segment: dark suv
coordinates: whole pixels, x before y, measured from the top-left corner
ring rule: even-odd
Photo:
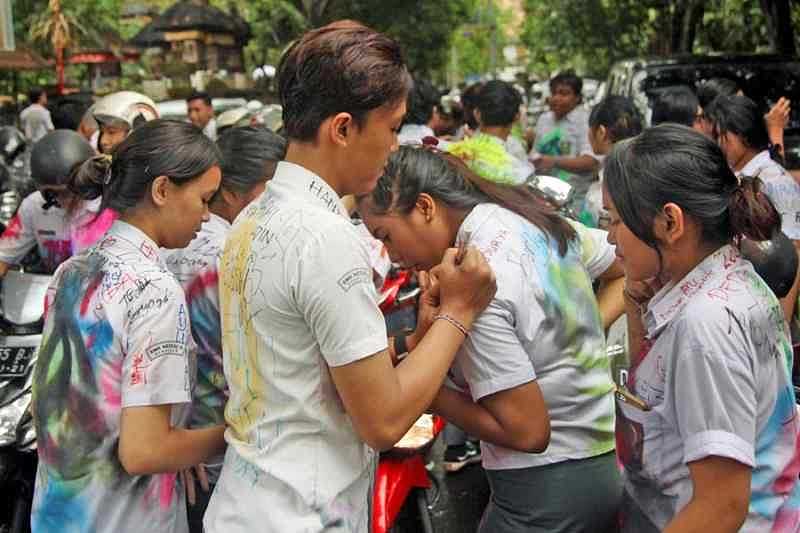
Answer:
[[[630,96],[648,120],[652,103],[664,88],[675,85],[687,85],[695,87],[704,81],[717,76],[736,80],[747,96],[760,105],[764,113],[782,96],[790,98],[792,107],[790,119],[785,132],[786,167],[795,170],[800,169],[800,59],[775,55],[723,55],[703,56],[694,55],[665,58],[642,58],[620,61],[613,65],[607,81],[607,94]]]

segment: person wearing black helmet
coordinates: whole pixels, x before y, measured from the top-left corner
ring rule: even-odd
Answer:
[[[30,164],[32,178],[37,190],[23,200],[16,214],[0,237],[0,277],[4,276],[11,266],[19,263],[33,248],[37,248],[43,270],[48,273],[54,272],[56,267],[76,252],[89,246],[102,236],[113,221],[113,212],[107,211],[99,214],[99,201],[83,202],[68,190],[67,183],[72,170],[95,154],[90,144],[77,133],[69,130],[56,130],[47,134],[33,146]]]

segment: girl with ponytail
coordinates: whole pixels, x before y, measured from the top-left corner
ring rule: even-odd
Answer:
[[[438,264],[449,247],[459,244],[476,246],[490,263],[497,280],[497,293],[489,306],[476,320],[450,371],[453,382],[468,394],[442,387],[432,409],[482,441],[482,460],[492,487],[492,497],[481,524],[480,532],[544,531],[604,531],[613,527],[621,490],[614,452],[612,384],[601,319],[592,285],[593,278],[614,278],[622,275],[604,232],[566,221],[528,187],[501,185],[480,178],[455,156],[415,147],[402,147],[391,156],[385,172],[373,192],[358,199],[359,212],[373,235],[384,242],[394,262],[425,272]],[[429,294],[435,294],[436,279],[429,279]],[[425,330],[427,319],[421,316],[418,332]]]
[[[720,148],[711,139],[682,125],[664,124],[616,145],[605,165],[604,206],[610,213],[609,238],[624,266],[627,279],[626,302],[632,359],[625,383],[617,383],[617,451],[624,468],[625,497],[623,503],[623,532],[678,531],[797,531],[800,526],[798,427],[794,392],[791,381],[792,349],[780,303],[738,248],[741,238],[764,242],[780,229],[780,217],[756,178],[736,178]]]
[[[216,146],[191,124],[175,121],[154,120],[133,131],[116,149],[112,160],[103,156],[87,160],[74,175],[69,188],[83,199],[102,198],[102,206],[115,210],[120,216],[97,244],[60,265],[47,294],[44,330],[33,380],[33,409],[38,445],[39,461],[32,514],[33,532],[61,530],[179,533],[188,532],[183,484],[176,473],[201,463],[224,449],[223,426],[183,430],[195,381],[195,348],[183,289],[159,256],[159,248],[185,248],[209,216],[208,204],[220,184],[219,156]]]

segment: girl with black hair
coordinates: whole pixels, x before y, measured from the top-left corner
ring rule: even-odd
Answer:
[[[188,427],[201,428],[224,424],[224,408],[229,394],[223,368],[218,280],[218,264],[232,223],[241,210],[264,191],[278,164],[285,156],[286,140],[264,127],[236,127],[225,131],[217,142],[222,158],[221,168],[222,180],[209,205],[209,220],[204,223],[200,231],[185,249],[165,250],[164,257],[167,268],[173,273],[184,288],[193,338],[197,345],[197,379]],[[211,488],[198,498],[198,502],[188,507],[190,531],[202,533],[202,519],[211,491],[218,478],[224,456],[220,454],[206,465]]]
[[[564,220],[528,188],[499,185],[476,176],[456,157],[419,148],[402,147],[390,159],[385,173],[372,193],[359,198],[359,211],[372,234],[385,243],[393,260],[408,268],[424,271],[434,267],[453,243],[468,243],[482,251],[496,275],[498,290],[488,308],[477,318],[451,369],[451,379],[469,395],[443,387],[432,408],[482,442],[482,458],[493,492],[481,525],[480,532],[604,531],[614,523],[620,489],[614,450],[612,384],[598,304],[592,289],[592,279],[613,279],[620,275],[612,247],[606,243],[604,232]]]
[[[611,150],[614,144],[622,140],[638,135],[642,130],[642,120],[639,112],[629,97],[613,95],[605,98],[592,109],[589,118],[589,132],[588,137],[594,154],[603,159]],[[591,185],[587,193],[585,202],[579,218],[583,223],[591,227],[600,227],[605,228],[607,221],[602,208],[602,190],[603,168],[599,172],[599,179]]]
[[[764,119],[756,103],[744,96],[719,96],[709,107],[706,113],[712,128],[712,135],[723,151],[729,164],[737,176],[759,177],[763,184],[763,191],[770,199],[780,214],[783,233],[795,242],[796,246],[800,246],[800,184],[777,162],[772,158],[769,149],[769,139]],[[795,286],[783,300],[784,311],[788,320],[793,316],[797,292],[796,281]]]
[[[617,384],[617,451],[624,468],[623,531],[630,533],[704,531],[735,532],[798,531],[800,520],[798,420],[791,378],[792,350],[779,301],[736,247],[741,236],[763,242],[780,229],[780,217],[761,188],[759,178],[736,177],[719,147],[707,137],[686,127],[671,124],[654,127],[616,146],[605,164],[604,203],[611,216],[609,236],[626,271],[626,302],[632,359],[626,382]]]
[[[156,120],[139,127],[116,149],[113,161],[103,155],[86,161],[72,178],[71,189],[86,200],[102,197],[101,207],[113,208],[121,216],[96,245],[61,264],[47,293],[43,337],[33,380],[33,411],[38,443],[39,463],[32,515],[32,531],[93,531],[181,533],[188,531],[183,487],[177,473],[202,462],[224,449],[223,425],[193,430],[183,429],[195,380],[195,349],[183,289],[158,255],[159,248],[185,248],[209,218],[208,205],[220,184],[219,152],[200,130],[185,122]]]

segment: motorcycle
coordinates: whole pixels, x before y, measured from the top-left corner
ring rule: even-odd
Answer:
[[[29,531],[30,515],[37,461],[35,432],[30,411],[32,381],[38,348],[41,343],[45,295],[52,276],[12,270],[4,277],[0,291],[0,388],[0,493],[11,495],[0,502],[0,533],[21,533]]]

